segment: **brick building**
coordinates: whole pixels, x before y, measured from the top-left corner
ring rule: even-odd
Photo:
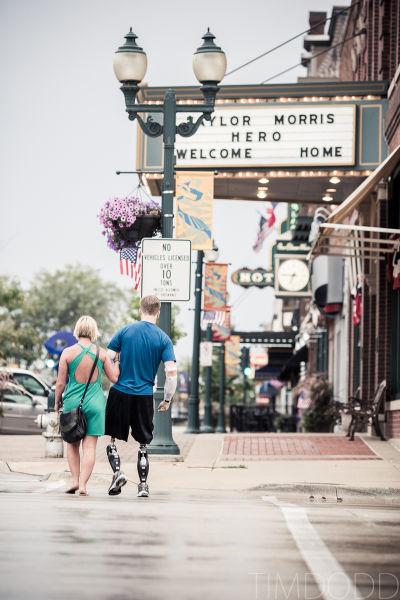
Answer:
[[[339,366],[346,365],[347,393],[351,396],[359,386],[363,397],[372,397],[381,380],[386,379],[387,387],[384,420],[386,437],[400,437],[400,292],[393,280],[391,267],[400,234],[400,0],[362,0],[353,2],[347,11],[344,6],[334,7],[327,35],[318,27],[305,37],[304,44],[306,52],[302,59],[308,67],[308,75],[311,79],[336,77],[339,81],[382,81],[387,83],[387,101],[382,126],[388,157],[382,164],[339,208],[334,210],[327,220],[340,226],[352,225],[359,228],[359,233],[351,235],[352,258],[345,258],[345,272],[351,272],[353,262],[356,273],[356,282],[345,278],[343,311],[337,318],[326,320],[329,343],[329,378],[335,383]],[[356,324],[348,313],[355,311],[354,284],[359,284],[361,302],[360,323]],[[324,18],[323,13],[310,13],[310,27]],[[333,238],[328,242],[331,249],[339,247]],[[317,59],[311,58],[325,50]],[[338,45],[338,39],[344,42]]]

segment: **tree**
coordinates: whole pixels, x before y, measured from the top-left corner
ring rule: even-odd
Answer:
[[[40,347],[48,336],[59,330],[66,329],[72,331],[77,320],[81,316],[87,314],[95,318],[101,333],[101,339],[105,344],[118,327],[122,324],[127,313],[128,303],[127,293],[113,283],[102,280],[99,274],[90,267],[79,265],[69,265],[54,272],[42,271],[35,279],[28,292],[26,319],[37,334],[37,342]]]
[[[172,307],[171,337],[171,339],[174,345],[176,344],[178,340],[187,335],[180,326],[177,321],[180,311],[179,305],[173,304]],[[136,292],[131,299],[128,314],[130,319],[134,321],[140,321],[140,297]]]
[[[35,357],[35,333],[30,324],[26,322],[25,316],[27,308],[26,295],[19,282],[6,276],[0,276],[0,361],[14,361],[19,364],[21,360],[32,362]]]

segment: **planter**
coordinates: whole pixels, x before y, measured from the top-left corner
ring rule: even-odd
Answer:
[[[161,217],[157,215],[143,215],[137,217],[134,224],[129,228],[120,230],[120,238],[126,242],[138,242],[144,238],[153,237],[156,232],[160,230],[161,222]]]
[[[124,248],[136,246],[144,237],[153,237],[161,230],[161,209],[159,205],[150,198],[144,199],[138,196],[116,197],[108,200],[102,207],[98,216],[100,223],[103,228],[102,234],[106,237],[108,247],[114,251],[119,252]]]

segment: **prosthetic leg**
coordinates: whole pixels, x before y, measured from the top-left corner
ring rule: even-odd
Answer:
[[[140,481],[138,485],[138,497],[149,497],[149,488],[147,484],[147,479],[149,471],[149,463],[148,458],[147,449],[145,444],[141,444],[138,453],[138,457],[137,466],[139,478]]]
[[[106,449],[108,459],[110,464],[113,471],[113,476],[111,484],[107,493],[112,496],[119,495],[121,492],[121,488],[127,483],[127,479],[123,473],[120,469],[121,463],[120,459],[115,442],[115,438],[111,438],[110,443]]]

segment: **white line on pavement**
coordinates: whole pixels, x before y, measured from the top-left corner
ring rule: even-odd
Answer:
[[[286,521],[287,526],[294,539],[301,554],[322,594],[323,600],[356,600],[360,598],[353,583],[336,559],[331,553],[309,520],[305,508],[289,504],[281,505],[275,496],[261,496],[264,501],[272,503],[280,509]]]

